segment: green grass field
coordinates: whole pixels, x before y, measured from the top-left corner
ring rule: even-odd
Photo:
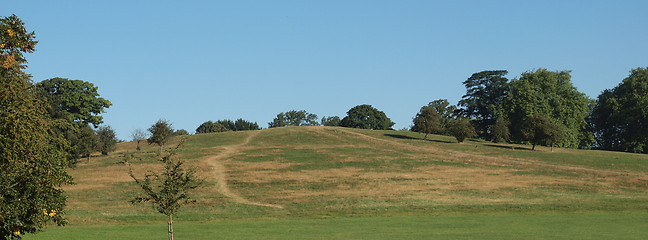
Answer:
[[[434,135],[423,141],[423,134],[401,131],[383,131],[322,127],[293,127],[252,131],[205,134],[186,137],[180,156],[196,168],[207,183],[193,194],[196,203],[183,207],[174,219],[175,239],[507,239],[644,239],[648,234],[648,155],[562,149],[552,152],[542,147],[535,151],[524,145],[498,144],[476,140],[458,144],[450,137]],[[69,171],[77,184],[65,187],[68,197],[67,218],[71,224],[64,227],[49,227],[45,232],[24,237],[26,239],[160,239],[166,237],[166,217],[156,212],[148,205],[130,205],[129,201],[138,189],[128,175],[128,166],[118,163],[135,150],[135,143],[119,143],[118,151],[108,156],[97,156]],[[139,154],[149,159],[129,161],[137,175],[160,166],[153,158],[157,150],[156,146],[145,146]]]

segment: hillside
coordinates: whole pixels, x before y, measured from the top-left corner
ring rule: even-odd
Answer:
[[[196,221],[300,217],[426,215],[477,213],[544,212],[645,211],[648,207],[648,155],[562,149],[551,152],[545,148],[531,152],[528,146],[523,146],[474,141],[458,144],[449,137],[435,135],[424,141],[422,134],[398,131],[378,131],[324,127],[292,127],[251,131],[204,134],[187,137],[180,156],[190,164],[198,167],[200,175],[206,179],[206,184],[194,194],[196,203],[180,210],[178,221]],[[83,161],[70,171],[77,185],[64,187],[69,196],[68,218],[71,225],[90,225],[110,223],[122,224],[162,222],[165,218],[146,205],[133,206],[128,201],[137,189],[128,173],[128,166],[119,163],[125,154],[134,152],[134,142],[120,143],[118,151],[108,156],[96,156],[88,163]],[[131,160],[134,171],[141,176],[145,169],[154,169],[160,166],[154,159],[141,161]],[[145,146],[142,153],[152,157],[157,149],[153,146]]]

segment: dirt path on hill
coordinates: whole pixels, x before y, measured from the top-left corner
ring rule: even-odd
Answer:
[[[251,133],[242,143],[235,145],[231,145],[222,147],[222,151],[216,155],[210,157],[205,161],[211,166],[216,178],[217,184],[217,188],[220,193],[230,198],[238,203],[250,205],[269,207],[281,209],[283,208],[283,206],[274,204],[255,202],[247,199],[241,196],[237,193],[232,191],[228,186],[227,181],[227,170],[225,166],[225,163],[229,162],[231,157],[241,150],[241,148],[249,143],[260,131],[250,131]]]

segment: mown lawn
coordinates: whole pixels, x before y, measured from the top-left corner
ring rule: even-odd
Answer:
[[[382,239],[645,239],[648,234],[648,213],[612,212],[614,213],[569,213],[465,215],[413,216],[324,218],[326,219],[295,218],[270,220],[248,220],[213,222],[188,223],[180,221],[174,225],[175,239]],[[24,237],[24,239],[49,239],[53,240],[64,239],[163,239],[167,238],[166,223],[153,224],[62,227],[49,227],[46,232]]]

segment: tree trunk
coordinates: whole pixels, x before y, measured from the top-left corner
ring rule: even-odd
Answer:
[[[169,215],[168,228],[168,232],[169,240],[173,240],[173,236],[172,215]]]
[[[135,149],[139,151],[141,149],[140,146],[140,142],[138,139],[137,144],[137,148]]]
[[[429,133],[426,133],[423,139],[425,140],[427,137]]]
[[[159,155],[163,154],[162,153],[163,145],[160,145],[159,150]]]
[[[551,146],[551,152],[554,152],[554,143],[552,143]]]
[[[532,151],[536,150],[535,149],[536,144],[534,142],[532,146]]]

